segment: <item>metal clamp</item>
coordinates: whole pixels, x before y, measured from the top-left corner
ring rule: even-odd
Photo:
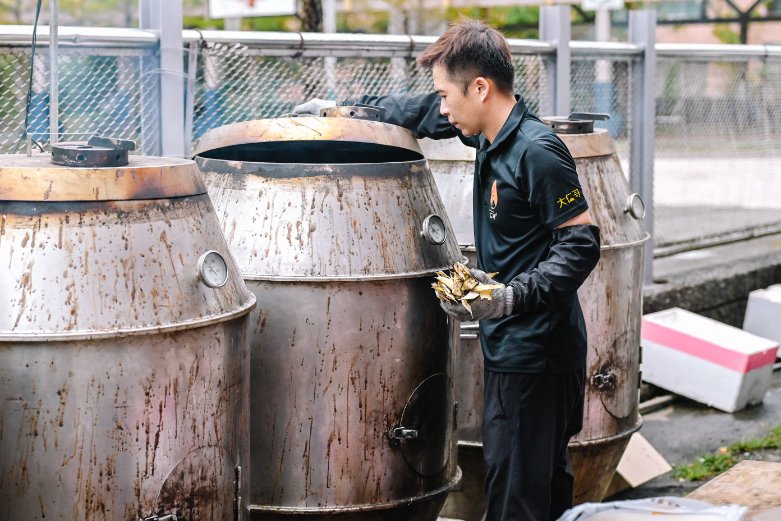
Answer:
[[[143,521],[177,521],[179,518],[174,514],[166,514],[162,515],[154,515],[149,517],[143,518]]]
[[[573,112],[568,117],[562,116],[558,116],[542,117],[541,120],[558,134],[581,134],[592,133],[594,130],[594,121],[605,121],[610,118],[609,114],[603,113]]]
[[[136,145],[134,141],[98,136],[93,136],[86,142],[63,143],[52,145],[52,163],[63,166],[96,168],[125,166],[129,163],[128,152],[135,149]]]
[[[617,379],[615,373],[607,373],[603,374],[596,374],[590,377],[590,384],[596,388],[601,391],[615,387]]]
[[[628,213],[635,219],[640,220],[644,218],[646,214],[646,210],[645,205],[641,197],[638,193],[631,193],[628,197],[624,213]]]
[[[388,435],[390,439],[395,440],[418,439],[419,431],[415,429],[409,429],[405,427],[401,426],[399,427],[393,428],[389,431]]]
[[[577,112],[572,112],[569,116],[569,120],[575,120],[606,121],[610,119],[610,115],[607,113],[578,112]]]
[[[385,109],[381,107],[374,107],[355,105],[357,106],[339,106],[321,109],[320,114],[321,117],[334,117],[349,118],[376,121],[383,121],[385,114]]]

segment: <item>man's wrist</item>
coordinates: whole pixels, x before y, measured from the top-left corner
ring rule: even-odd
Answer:
[[[505,287],[504,296],[504,315],[511,315],[515,303],[514,292],[513,287],[509,285]]]

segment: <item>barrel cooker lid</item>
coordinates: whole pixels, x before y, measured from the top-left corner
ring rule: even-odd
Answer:
[[[127,166],[99,167],[78,167],[53,164],[51,154],[26,155],[25,154],[0,155],[0,200],[13,201],[110,201],[155,199],[198,195],[206,193],[206,188],[199,170],[193,160],[144,156],[130,156]]]
[[[212,129],[204,134],[197,145],[195,155],[209,159],[269,163],[317,163],[321,164],[358,163],[384,163],[422,160],[423,155],[417,141],[409,131],[401,127],[375,121],[336,116],[338,117],[289,117],[241,122]]]

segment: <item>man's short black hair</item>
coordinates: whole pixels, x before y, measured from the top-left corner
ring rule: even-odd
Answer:
[[[417,58],[417,62],[420,66],[429,67],[436,65],[442,65],[453,83],[460,83],[465,94],[471,81],[480,76],[493,80],[501,92],[506,93],[513,93],[514,71],[511,54],[506,40],[500,32],[480,21],[465,18],[459,23],[453,25]]]

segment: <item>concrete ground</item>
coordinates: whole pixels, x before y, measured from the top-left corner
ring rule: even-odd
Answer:
[[[688,464],[703,454],[711,453],[736,441],[764,437],[775,427],[781,424],[781,370],[775,370],[771,385],[762,403],[731,414],[679,397],[671,404],[658,410],[643,415],[644,424],[640,432],[672,466]],[[636,488],[624,491],[609,499],[634,499],[663,496],[684,496],[703,484],[702,482],[682,482],[673,477],[673,470]]]
[[[681,253],[654,259],[654,278],[661,282],[644,288],[644,313],[675,306],[682,307],[740,327],[745,310],[746,299],[750,291],[773,284],[781,283],[781,235],[773,234],[749,240]],[[773,374],[771,386],[762,403],[732,414],[722,412],[679,396],[669,405],[643,415],[644,424],[640,432],[673,466],[685,464],[704,454],[710,453],[739,440],[766,436],[774,426],[781,425],[781,370],[777,369]],[[670,472],[637,488],[620,493],[611,499],[625,499],[687,494],[703,483],[679,482]],[[646,388],[644,400],[656,393],[668,393],[663,390],[652,388],[650,394]]]

